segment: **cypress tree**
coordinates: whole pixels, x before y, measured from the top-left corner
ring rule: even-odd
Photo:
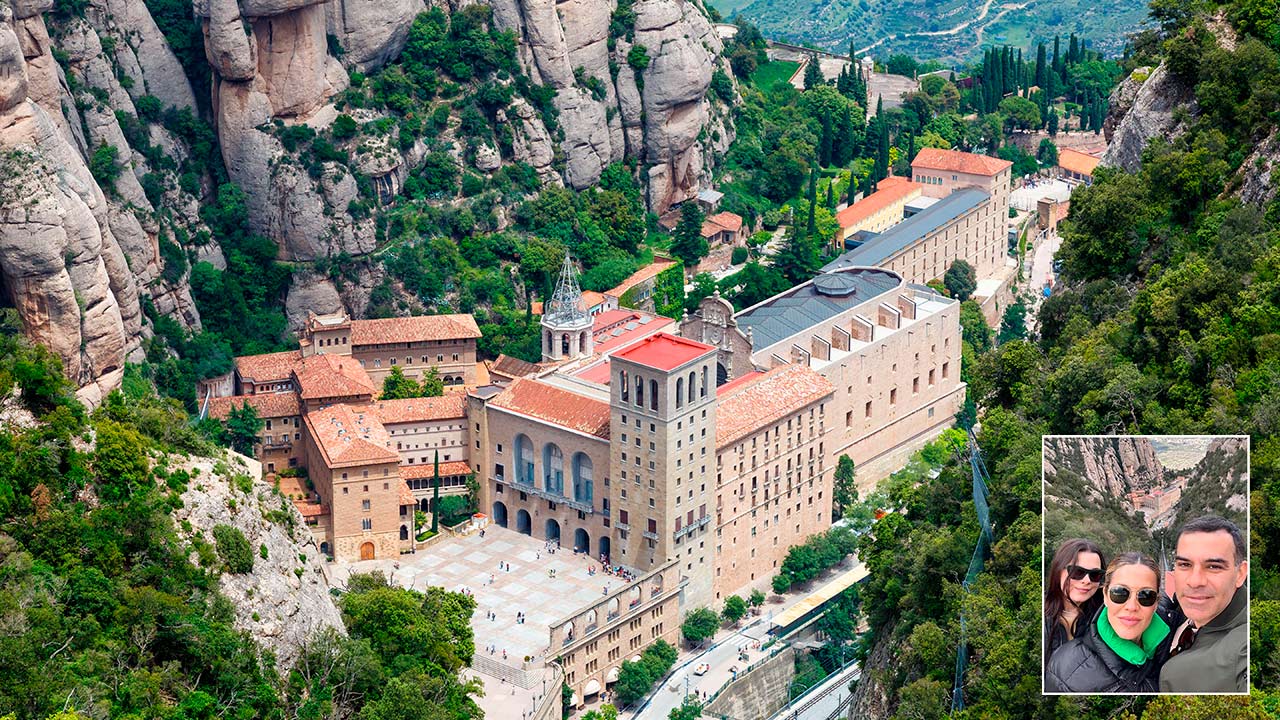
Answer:
[[[828,181],[826,189],[826,205],[828,210],[835,212],[836,204],[832,184]]]
[[[824,112],[822,119],[821,133],[819,149],[819,162],[821,166],[825,167],[831,164],[833,142],[833,130],[831,114],[829,109]]]
[[[1080,53],[1079,40],[1073,31],[1069,38],[1069,46],[1067,58],[1067,65],[1074,65],[1080,63]]]
[[[856,139],[851,108],[846,105],[842,110],[837,130],[835,136],[836,141],[833,153],[833,161],[835,165],[845,166],[852,160],[855,150],[854,146]]]
[[[818,58],[816,54],[811,54],[806,67],[803,77],[804,90],[808,90],[818,85],[823,84],[824,80],[819,64]]]
[[[888,174],[890,151],[890,134],[887,122],[880,122],[880,131],[876,162],[875,180],[878,186],[878,181],[886,177]]]
[[[916,138],[914,134],[909,134],[909,139],[907,155],[907,162],[909,163],[914,160],[916,153]]]
[[[1021,47],[1017,50],[1016,63],[1015,88],[1020,94],[1026,95],[1023,92],[1026,86],[1025,79],[1025,65],[1023,60]]]
[[[1035,69],[1035,77],[1034,84],[1047,93],[1049,89],[1047,86],[1046,47],[1042,41],[1038,45]]]
[[[859,184],[859,179],[855,171],[851,167],[850,172],[850,178],[846,196],[846,204],[850,205],[854,204],[858,192]]]
[[[1059,118],[1056,109],[1050,108],[1048,115],[1048,132],[1051,137],[1056,137],[1059,127]]]
[[[815,215],[816,207],[816,189],[817,167],[816,165],[810,168],[810,173],[808,189],[808,200],[809,204],[806,236],[811,242],[816,233]]]

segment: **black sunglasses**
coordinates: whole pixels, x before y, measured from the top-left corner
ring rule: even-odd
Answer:
[[[1098,583],[1102,581],[1105,572],[1099,568],[1085,568],[1073,564],[1066,567],[1069,579],[1075,581],[1079,581],[1087,576],[1091,582]]]
[[[1122,586],[1113,586],[1107,590],[1111,602],[1118,605],[1122,605],[1126,603],[1130,597],[1131,591],[1129,588]],[[1158,591],[1154,589],[1145,588],[1137,591],[1136,595],[1138,603],[1142,606],[1148,607],[1155,605],[1158,599]]]

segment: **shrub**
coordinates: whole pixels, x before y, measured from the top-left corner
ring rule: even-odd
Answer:
[[[218,556],[223,562],[225,571],[234,574],[247,573],[252,571],[253,563],[252,550],[246,538],[239,529],[229,525],[220,524],[212,528]]]
[[[122,172],[122,167],[118,160],[118,149],[113,145],[108,145],[104,140],[95,150],[90,160],[89,168],[92,175],[102,188],[107,189],[114,186],[114,182]]]
[[[350,115],[344,114],[339,114],[331,126],[331,131],[334,139],[339,140],[349,139],[357,134],[359,127],[357,122]]]
[[[628,53],[627,58],[628,65],[637,72],[641,72],[647,68],[650,63],[650,59],[647,53],[647,48],[643,45],[638,44],[632,46]]]
[[[145,95],[138,98],[135,102],[135,107],[138,117],[149,122],[155,122],[159,121],[163,109],[161,101],[156,97],[149,95]]]
[[[744,263],[748,258],[749,252],[747,248],[742,246],[732,248],[731,263],[734,265],[738,265]]]

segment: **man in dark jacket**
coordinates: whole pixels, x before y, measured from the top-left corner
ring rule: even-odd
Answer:
[[[1244,585],[1248,572],[1247,551],[1243,534],[1235,524],[1219,516],[1205,516],[1188,522],[1179,530],[1173,570],[1166,575],[1166,585],[1173,592],[1186,619],[1169,637],[1169,659],[1161,669],[1159,683],[1161,692],[1188,693],[1248,693],[1247,659],[1249,634],[1247,623],[1248,591]]]

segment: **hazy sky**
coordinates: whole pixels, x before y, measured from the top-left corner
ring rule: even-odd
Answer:
[[[1151,440],[1160,461],[1167,469],[1180,470],[1192,467],[1204,457],[1210,444],[1214,438],[1210,436],[1190,436],[1188,437],[1153,437]]]

